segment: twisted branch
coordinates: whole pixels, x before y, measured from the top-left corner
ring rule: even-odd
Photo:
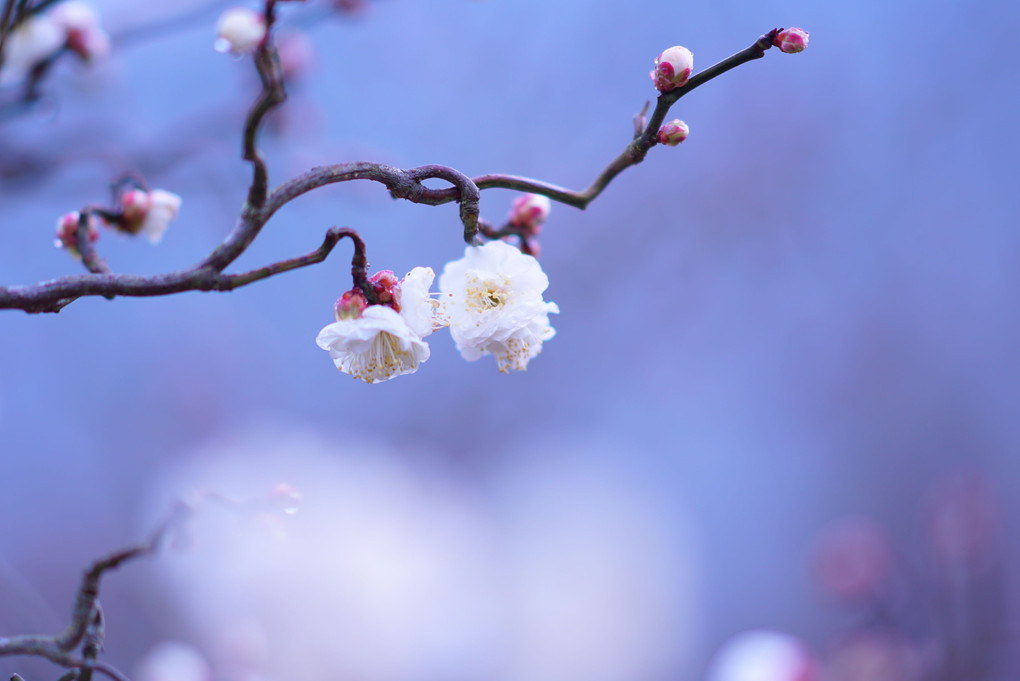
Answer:
[[[65,668],[82,670],[78,681],[87,680],[88,673],[93,670],[102,673],[114,681],[127,681],[125,675],[111,665],[95,659],[102,645],[102,612],[98,600],[101,580],[105,573],[127,562],[157,551],[170,531],[182,520],[190,509],[182,504],[177,506],[167,519],[161,524],[148,541],[114,553],[96,561],[84,572],[72,611],[70,623],[64,632],[54,635],[24,635],[9,637],[0,637],[0,657],[19,655],[41,657]],[[74,655],[74,650],[82,648],[81,656]]]
[[[371,180],[385,185],[393,197],[432,206],[459,201],[464,240],[474,244],[480,229],[479,210],[480,190],[502,188],[545,195],[552,200],[584,210],[622,170],[641,162],[649,150],[657,144],[656,134],[673,104],[695,88],[744,63],[763,57],[780,29],[775,29],[756,40],[750,47],[691,77],[685,85],[660,95],[650,118],[644,110],[635,117],[635,136],[625,149],[604,168],[588,188],[579,192],[534,179],[493,173],[472,179],[448,166],[430,165],[405,170],[377,163],[359,162],[316,167],[268,192],[268,168],[256,147],[257,136],[268,112],[285,100],[282,76],[270,32],[256,52],[255,64],[263,86],[249,113],[243,132],[244,159],[252,163],[253,177],[246,203],[233,230],[206,258],[190,268],[152,276],[113,274],[82,236],[83,226],[79,224],[78,241],[89,274],[63,277],[28,286],[0,287],[0,309],[20,309],[28,313],[57,312],[79,297],[100,295],[111,299],[117,296],[145,297],[166,295],[188,291],[229,291],[291,270],[322,262],[343,235],[334,227],[317,250],[240,274],[223,274],[224,270],[246,251],[275,212],[298,196],[324,185],[355,180]],[[442,179],[453,186],[434,190],[421,184],[425,179]],[[271,27],[275,0],[266,0],[267,25]]]

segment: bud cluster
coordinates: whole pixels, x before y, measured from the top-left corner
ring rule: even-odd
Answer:
[[[95,208],[88,211],[89,240],[94,243],[99,237],[98,223],[100,219],[106,225],[119,232],[132,235],[144,235],[153,245],[160,242],[169,224],[178,214],[182,201],[180,196],[162,189],[147,190],[135,185],[135,181],[130,179],[131,187],[122,189],[116,196],[116,207],[112,210]],[[77,227],[80,215],[77,210],[64,215],[58,220],[55,245],[59,248],[66,248],[72,256],[80,259],[81,255],[77,237]]]

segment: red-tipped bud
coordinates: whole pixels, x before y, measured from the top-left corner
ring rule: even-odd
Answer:
[[[690,50],[681,46],[674,46],[662,52],[655,60],[655,68],[650,72],[650,76],[657,89],[662,92],[667,92],[686,83],[693,70],[693,56]]]
[[[527,194],[518,198],[513,202],[510,215],[510,224],[530,234],[538,234],[541,226],[548,217],[551,209],[551,203],[548,197],[536,194]]]
[[[809,40],[809,34],[802,29],[794,27],[782,30],[777,34],[773,40],[773,45],[781,51],[785,53],[791,54],[800,52],[807,48]]]
[[[344,293],[341,298],[336,301],[335,306],[335,316],[338,321],[357,319],[368,306],[367,301],[363,293],[360,289],[355,288]]]
[[[681,120],[675,119],[663,125],[658,132],[657,137],[659,143],[669,146],[677,146],[687,138],[689,134],[689,127]]]
[[[54,245],[58,248],[65,248],[74,258],[81,259],[81,253],[78,246],[77,231],[80,219],[80,213],[75,210],[64,215],[58,220]],[[88,237],[90,242],[96,242],[100,236],[95,216],[90,213],[88,217]]]

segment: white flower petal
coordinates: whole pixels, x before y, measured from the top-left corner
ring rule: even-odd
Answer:
[[[321,330],[316,340],[319,347],[328,350],[337,368],[343,372],[370,383],[384,381],[400,375],[412,373],[430,356],[429,346],[408,325],[396,311],[386,305],[372,305],[365,309],[357,319],[338,321],[328,325]]]
[[[423,267],[416,267],[403,279],[398,293],[396,297],[400,310],[400,314],[412,331],[422,338],[426,337],[443,325],[437,318],[437,312],[438,302],[431,297],[429,291],[435,278],[434,272],[431,268]]]
[[[170,221],[176,218],[182,202],[181,197],[165,190],[156,189],[149,192],[150,204],[140,230],[152,244],[157,244],[161,241]]]

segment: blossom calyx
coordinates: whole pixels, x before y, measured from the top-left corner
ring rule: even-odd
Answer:
[[[687,48],[680,46],[675,46],[663,51],[655,60],[655,68],[650,72],[650,76],[656,88],[661,92],[667,92],[685,84],[691,75],[693,68],[693,54]]]
[[[679,119],[674,119],[661,127],[657,134],[657,138],[660,143],[669,146],[677,146],[687,138],[689,133],[689,128],[686,123]]]
[[[548,279],[535,258],[502,241],[493,241],[481,246],[467,246],[464,258],[447,264],[440,278],[441,312],[447,317],[452,337],[464,358],[472,362],[487,354],[493,355],[501,372],[526,369],[528,362],[541,351],[542,343],[556,334],[549,322],[548,314],[560,312],[555,303],[543,301],[543,294],[548,285]]]
[[[530,193],[513,200],[510,216],[510,224],[527,234],[536,235],[540,232],[541,226],[548,217],[551,209],[551,203],[548,197],[537,194]]]
[[[123,231],[132,234],[144,234],[152,244],[156,244],[161,241],[170,221],[176,218],[182,202],[181,197],[171,192],[159,189],[148,191],[136,188],[122,192],[118,197],[120,216],[117,226]]]
[[[80,260],[82,256],[78,244],[77,232],[81,216],[80,211],[72,211],[62,216],[57,222],[55,246],[59,248],[65,248],[75,258]],[[94,214],[89,213],[87,217],[88,238],[93,244],[99,237],[98,222]]]
[[[777,47],[782,52],[790,54],[798,53],[807,48],[809,40],[809,34],[802,29],[794,27],[783,30],[776,34],[773,40],[773,45]]]
[[[234,7],[223,12],[218,21],[216,29],[217,37],[214,43],[214,48],[220,52],[228,52],[237,55],[253,52],[265,38],[267,31],[266,21],[263,15],[251,9],[240,7]]]

